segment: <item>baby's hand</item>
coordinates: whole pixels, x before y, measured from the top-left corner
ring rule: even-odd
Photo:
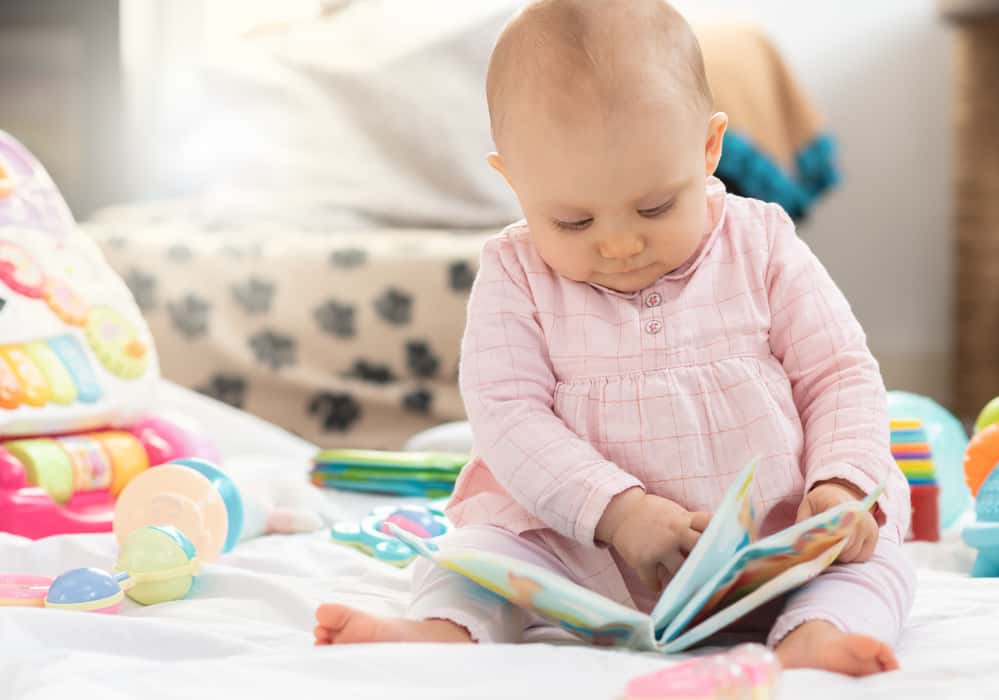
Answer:
[[[674,502],[664,498],[647,494],[636,488],[625,492],[612,501],[598,527],[598,537],[613,547],[630,567],[636,570],[642,582],[652,591],[660,591],[668,580],[677,572],[710,520],[710,513],[690,513]]]
[[[864,495],[860,490],[847,482],[837,480],[818,483],[806,494],[798,510],[797,517],[798,522],[830,509],[844,502],[863,499]],[[845,546],[837,560],[842,563],[861,562],[869,560],[873,554],[878,538],[878,527],[874,516],[869,512],[864,512],[857,526],[849,537]]]

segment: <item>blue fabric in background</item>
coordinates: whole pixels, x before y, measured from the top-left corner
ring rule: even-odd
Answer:
[[[835,143],[831,135],[821,134],[795,155],[795,173],[788,173],[772,160],[769,155],[761,151],[745,136],[737,132],[729,131],[724,137],[723,153],[716,174],[726,185],[729,192],[780,204],[795,221],[805,217],[818,198],[839,182],[839,173],[836,164]]]

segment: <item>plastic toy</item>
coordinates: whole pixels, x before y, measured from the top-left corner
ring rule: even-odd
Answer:
[[[207,441],[178,422],[157,417],[141,418],[150,408],[160,374],[153,339],[127,286],[106,262],[97,246],[77,227],[61,195],[39,162],[11,136],[0,130],[0,444],[0,530],[35,538],[60,533],[110,531],[114,498],[132,477],[148,468],[181,456],[217,457]]]
[[[990,474],[983,482],[977,492],[976,505],[976,522],[963,530],[962,537],[965,542],[979,551],[971,573],[975,577],[999,577],[999,469],[993,468]],[[990,428],[998,427],[994,425]]]
[[[968,443],[967,433],[959,420],[937,403],[926,397],[906,392],[894,391],[888,393],[888,410],[891,418],[897,420],[919,419],[927,434],[927,442],[933,455],[939,496],[940,527],[945,529],[955,524],[967,511],[971,503],[971,496],[964,479],[963,462],[965,449]]]
[[[76,227],[69,209],[43,167],[24,147],[6,133],[0,131],[0,167],[5,185],[0,189],[0,335],[0,436],[38,436],[124,426],[149,409],[159,371],[153,339],[129,290],[104,259],[96,245]]]
[[[999,396],[989,402],[982,410],[976,420],[974,427],[976,433],[980,432],[990,425],[999,422]]]
[[[769,700],[777,696],[777,686],[781,669],[779,661],[771,651],[760,645],[748,644],[738,646],[727,652],[694,658],[670,666],[664,669],[634,679],[628,683],[625,693],[626,700],[727,700],[735,698],[745,698],[753,700]]]
[[[65,610],[116,613],[124,595],[144,605],[180,599],[188,594],[200,567],[193,544],[174,527],[144,527],[132,533],[123,541],[114,574],[94,568],[79,568],[68,571],[53,580],[48,577],[16,574],[0,574],[0,605],[43,607]]]
[[[132,480],[118,498],[114,515],[114,532],[120,544],[136,529],[151,525],[170,525],[182,532],[191,541],[204,562],[214,561],[220,553],[230,551],[239,540],[244,522],[243,503],[238,490],[230,478],[208,462],[198,459],[181,459],[142,473]]]
[[[911,535],[913,540],[932,541],[940,541],[939,490],[935,474],[935,466],[927,435],[921,421],[917,419],[891,421],[891,447],[893,456],[909,483],[911,495],[912,511]]]
[[[424,539],[433,539],[445,534],[452,528],[440,510],[418,506],[378,507],[358,524],[350,523],[339,523],[332,528],[331,535],[334,542],[355,548],[383,562],[400,567],[408,566],[416,556],[413,550],[398,540],[392,533],[387,524],[391,523],[411,534]]]
[[[105,431],[51,438],[34,438],[0,442],[0,530],[31,538],[38,538],[61,533],[104,532],[111,531],[115,499],[129,482],[152,465],[158,465],[164,454],[189,453],[214,453],[200,437],[169,420],[149,417],[127,431]]]
[[[332,449],[322,451],[316,455],[311,476],[313,483],[319,487],[417,497],[437,498],[449,495],[453,489],[459,472],[468,460],[468,455],[452,453],[426,452],[397,452],[366,450]]]
[[[991,424],[973,436],[967,447],[964,460],[964,470],[967,484],[973,495],[977,496],[980,488],[999,462],[999,424]]]

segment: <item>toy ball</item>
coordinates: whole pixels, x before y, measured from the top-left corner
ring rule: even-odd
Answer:
[[[968,509],[971,499],[963,468],[965,450],[968,444],[968,437],[961,422],[952,414],[936,402],[924,396],[901,391],[890,391],[887,398],[889,415],[893,420],[919,419],[925,428],[935,463],[940,490],[939,506],[941,526],[945,528],[954,524]]]
[[[79,568],[65,572],[54,580],[48,590],[45,600],[45,607],[55,609],[109,613],[117,612],[123,596],[122,583],[128,576],[124,573],[114,575],[96,568]]]
[[[963,464],[966,481],[973,495],[977,496],[980,488],[999,462],[999,424],[992,424],[973,436],[967,447]]]
[[[976,433],[981,431],[990,425],[999,422],[999,397],[996,397],[987,404],[982,410],[976,420],[974,428]]]
[[[176,528],[169,526],[150,526],[134,531],[125,537],[114,570],[127,572],[129,584],[125,594],[136,602],[146,605],[181,599],[190,591],[199,570],[199,564],[193,544]]]
[[[392,525],[421,539],[429,540],[447,533],[451,527],[440,510],[418,506],[378,507],[359,523],[338,523],[332,528],[331,537],[334,542],[357,549],[380,561],[399,567],[408,566],[416,556],[412,548],[400,541],[392,532]]]

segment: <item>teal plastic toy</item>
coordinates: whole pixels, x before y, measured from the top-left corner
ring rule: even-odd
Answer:
[[[963,464],[965,450],[968,444],[968,436],[961,422],[952,414],[936,402],[924,396],[902,391],[890,391],[888,395],[888,410],[891,420],[919,419],[925,428],[935,463],[937,478],[940,490],[939,507],[941,528],[945,529],[953,525],[970,507],[971,495],[965,480]]]
[[[976,512],[977,522],[965,528],[962,535],[965,542],[979,551],[971,573],[975,577],[999,577],[999,468],[994,468],[979,490],[976,500]]]
[[[399,541],[389,527],[389,523],[426,542],[450,532],[451,526],[439,509],[412,505],[396,507],[387,506],[376,509],[359,523],[339,523],[332,528],[331,535],[334,542],[360,550],[378,560],[401,568],[409,565],[416,555],[412,548]]]

